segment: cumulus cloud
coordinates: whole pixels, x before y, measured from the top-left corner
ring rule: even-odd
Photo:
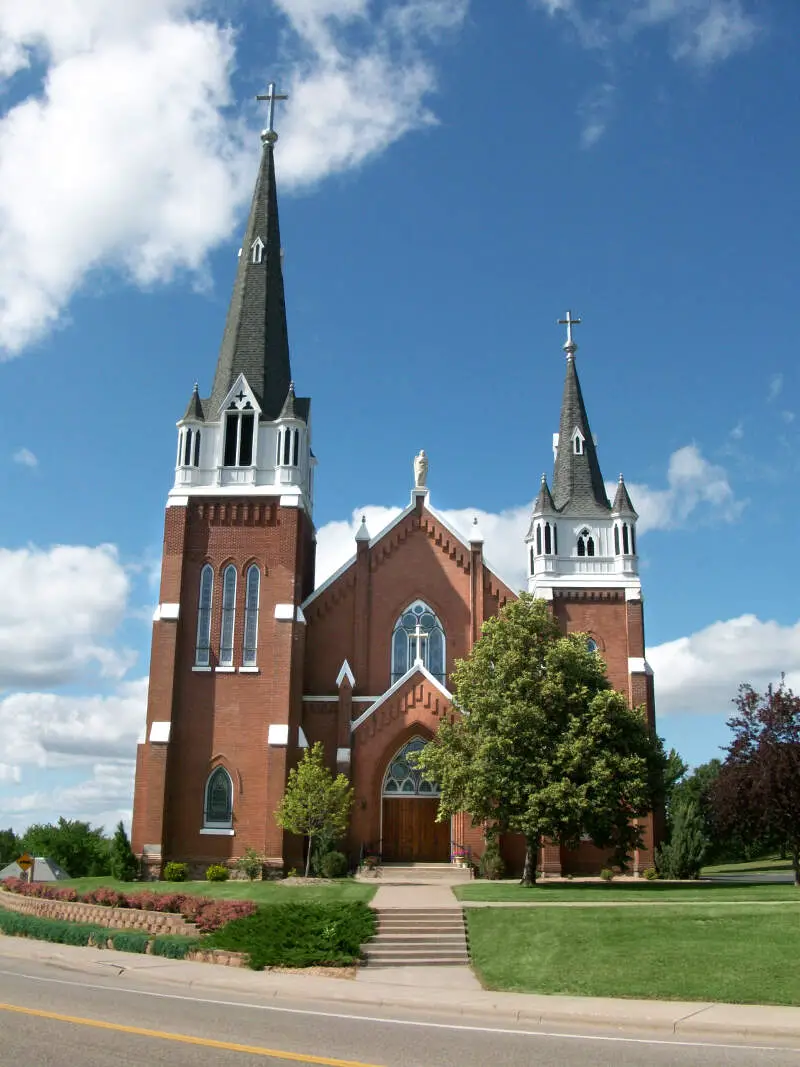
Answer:
[[[768,385],[768,394],[767,398],[769,402],[774,402],[780,395],[783,389],[784,381],[784,377],[782,373],[775,373],[770,377]]]
[[[647,657],[655,672],[658,715],[687,713],[712,714],[728,717],[733,711],[731,703],[740,684],[746,682],[761,692],[771,682],[776,684],[785,672],[787,684],[800,692],[800,621],[792,625],[783,625],[748,614],[730,620],[720,621],[690,635],[648,649]]]
[[[37,456],[27,448],[23,447],[18,449],[13,454],[12,461],[20,465],[29,468],[37,468],[39,462]]]
[[[389,4],[378,16],[369,0],[274,0],[293,30],[294,44],[299,46],[299,58],[293,63],[288,85],[290,100],[281,122],[282,148],[280,159],[281,176],[289,185],[314,183],[327,174],[360,165],[412,130],[433,124],[436,119],[425,101],[436,86],[436,71],[423,49],[442,34],[460,27],[467,13],[469,0],[408,0],[401,4]]]
[[[258,145],[257,135],[225,112],[233,102],[230,80],[235,61],[235,35],[198,0],[28,0],[24,4],[0,0],[0,85],[26,70],[27,95],[9,105],[0,119],[0,358],[13,356],[61,322],[71,297],[97,272],[111,269],[138,287],[164,283],[185,272],[202,282],[208,252],[231,233],[251,190]],[[370,0],[274,0],[288,27],[284,61],[292,97],[282,128],[286,138],[279,165],[287,186],[305,184],[363,162],[409,131],[435,121],[423,100],[435,86],[435,72],[420,50],[437,35],[461,24],[469,0],[413,0],[390,4],[375,16]]]
[[[135,767],[134,760],[113,760],[92,764],[90,776],[74,784],[36,790],[22,794],[9,794],[0,801],[8,821],[18,832],[34,822],[51,822],[62,816],[69,819],[80,819],[105,828],[108,834],[121,818],[129,831],[130,827]]]
[[[531,0],[533,6],[541,8],[550,16],[565,19],[585,48],[607,48],[626,43],[646,29],[661,28],[668,32],[670,53],[675,60],[690,62],[699,67],[710,67],[752,47],[762,32],[761,24],[743,0],[613,0],[601,6],[594,0]]]
[[[652,529],[668,529],[684,525],[689,518],[730,522],[739,518],[747,502],[737,499],[724,468],[707,460],[695,443],[678,449],[669,458],[666,488],[653,488],[647,484],[631,483],[627,486],[633,503],[640,517],[638,527],[640,534]],[[614,491],[609,484],[609,493]]]
[[[4,591],[0,604],[0,686],[51,686],[70,681],[89,666],[95,666],[104,676],[121,677],[136,658],[133,653],[114,648],[110,642],[125,612],[129,590],[129,580],[113,545],[95,546],[58,546],[48,549],[32,547],[15,550],[0,548],[0,586]]]
[[[605,133],[613,113],[616,94],[616,88],[612,82],[605,82],[598,86],[588,95],[579,109],[579,113],[583,126],[581,133],[581,145],[585,148],[590,148],[600,140]]]

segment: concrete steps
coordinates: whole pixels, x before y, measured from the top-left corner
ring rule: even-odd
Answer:
[[[375,966],[421,966],[466,965],[470,962],[463,913],[460,908],[422,910],[402,909],[387,909],[378,911],[378,927],[376,937],[365,946],[366,963]]]
[[[388,885],[438,884],[447,885],[463,884],[471,880],[470,868],[462,868],[448,863],[434,864],[412,863],[410,864],[384,864],[372,869],[359,871],[356,876],[356,880],[372,882],[376,881]]]

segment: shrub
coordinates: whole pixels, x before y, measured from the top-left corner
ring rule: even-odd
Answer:
[[[229,871],[226,866],[219,864],[212,864],[206,869],[205,876],[208,881],[215,882],[220,882],[228,880],[229,876]]]
[[[83,946],[94,944],[102,948],[113,932],[96,924],[76,923],[60,920],[48,919],[32,915],[19,914],[0,909],[0,932],[8,936],[22,936],[55,943]]]
[[[145,953],[151,937],[148,933],[140,931],[117,931],[110,934],[110,938],[113,948],[119,951],[138,953]]]
[[[647,880],[654,880],[658,879],[659,875],[657,870],[655,866],[651,866],[646,868],[642,872],[642,876]]]
[[[126,895],[108,887],[99,887],[95,889],[87,892],[81,898],[83,902],[108,907],[127,907],[128,904]]]
[[[249,953],[249,966],[257,971],[269,966],[300,967],[318,965],[345,966],[355,963],[360,957],[361,945],[372,937],[375,931],[375,913],[363,902],[302,904],[292,902],[261,907],[250,917],[235,920],[209,937],[204,946]]]
[[[677,807],[673,815],[671,840],[656,851],[656,861],[659,872],[666,878],[683,879],[697,879],[708,848],[708,843],[705,833],[705,824],[696,802],[691,800]]]
[[[111,842],[109,853],[110,871],[113,877],[121,881],[134,881],[139,875],[139,863],[132,851],[131,845],[121,820],[118,824]]]
[[[152,943],[152,954],[158,956],[174,959],[184,959],[190,950],[197,948],[201,941],[195,938],[183,937],[176,935],[163,935],[155,938]]]
[[[182,882],[188,880],[188,865],[185,863],[172,861],[167,863],[163,870],[163,880],[167,881]]]
[[[349,871],[349,863],[345,854],[339,851],[334,850],[326,853],[322,858],[319,865],[319,869],[322,877],[332,879],[345,877]]]
[[[611,882],[614,877],[614,872],[609,868],[605,867],[601,869],[600,874],[601,879],[606,882]]]
[[[265,857],[254,848],[248,846],[243,855],[236,860],[234,866],[236,870],[246,875],[251,881],[256,879],[262,875],[265,861]]]
[[[488,880],[494,880],[501,879],[505,871],[505,864],[500,853],[499,845],[496,839],[493,838],[488,840],[483,854],[479,862],[479,873],[480,877]]]

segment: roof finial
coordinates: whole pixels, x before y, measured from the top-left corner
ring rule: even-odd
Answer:
[[[274,82],[268,84],[268,90],[266,94],[260,94],[256,96],[256,100],[261,101],[268,101],[268,112],[267,127],[261,132],[261,139],[263,144],[274,145],[278,139],[278,135],[274,128],[274,115],[275,101],[288,100],[288,95],[276,93],[276,86]]]
[[[568,360],[574,358],[575,353],[579,347],[573,338],[572,330],[574,326],[581,324],[581,319],[572,317],[571,310],[568,310],[565,319],[559,321],[559,325],[567,325],[567,340],[563,348],[567,355]]]

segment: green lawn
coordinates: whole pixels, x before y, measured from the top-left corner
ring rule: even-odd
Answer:
[[[180,893],[229,899],[252,900],[258,903],[315,902],[332,902],[371,901],[377,887],[348,879],[344,879],[316,885],[304,886],[293,884],[287,885],[280,881],[249,881],[235,880],[224,882],[192,881],[186,882],[120,882],[110,877],[63,879],[56,884],[63,887],[72,887],[81,893],[102,886],[112,887],[122,892],[132,893],[146,890],[158,893]]]
[[[611,908],[470,909],[466,911],[473,964],[484,985],[491,989],[533,993],[800,1005],[800,975],[796,964],[800,950],[800,917],[788,906],[769,908],[709,908],[684,908],[615,909]]]
[[[691,901],[724,902],[770,900],[800,902],[800,889],[788,884],[768,884],[683,882],[679,883],[640,880],[625,882],[598,883],[570,882],[541,882],[534,888],[521,887],[517,882],[476,880],[453,888],[456,895],[462,901],[486,901],[520,903],[553,903],[566,901],[578,904],[589,904],[600,901],[617,902],[642,902]]]

